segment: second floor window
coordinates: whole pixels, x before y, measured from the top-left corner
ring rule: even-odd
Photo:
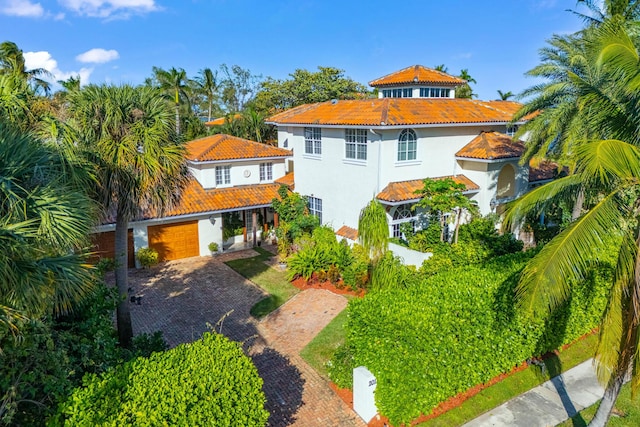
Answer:
[[[260,181],[269,181],[273,180],[273,164],[271,163],[260,163]]]
[[[367,129],[346,129],[345,134],[345,155],[346,159],[367,160]]]
[[[411,88],[400,88],[396,89],[384,89],[382,90],[383,98],[408,98],[413,97],[413,89]]]
[[[231,166],[217,166],[215,171],[216,177],[216,185],[222,185],[229,184],[231,183],[230,174],[230,170]]]
[[[305,154],[321,155],[322,151],[321,146],[321,128],[304,127],[305,147]]]
[[[398,153],[397,160],[400,161],[416,160],[417,146],[417,139],[416,135],[414,131],[410,129],[404,129],[400,134],[398,141]]]

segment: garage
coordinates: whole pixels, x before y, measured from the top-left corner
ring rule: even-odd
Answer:
[[[95,252],[95,256],[90,259],[94,262],[98,262],[100,258],[105,257],[115,259],[115,234],[114,230],[109,232],[105,232],[92,234],[91,238],[93,245],[92,251]],[[132,229],[128,229],[128,268],[135,268],[135,259],[133,235]]]
[[[149,247],[154,249],[158,252],[160,261],[172,260],[196,256],[200,254],[199,248],[198,225],[198,221],[191,221],[177,223],[157,225],[148,227],[148,231]]]

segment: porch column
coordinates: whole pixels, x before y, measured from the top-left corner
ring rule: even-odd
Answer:
[[[278,228],[279,224],[279,217],[277,212],[274,212],[274,228]]]
[[[253,246],[256,246],[257,244],[257,212],[254,210],[253,209],[252,216],[252,220],[253,242]]]
[[[247,242],[247,236],[246,217],[246,212],[244,209],[242,212],[243,231],[243,242]]]

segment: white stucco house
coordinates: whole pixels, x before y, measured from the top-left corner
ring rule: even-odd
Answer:
[[[547,167],[533,171],[518,163],[524,148],[523,143],[510,139],[516,129],[509,122],[521,104],[509,101],[486,101],[453,98],[455,87],[466,81],[426,67],[415,65],[369,82],[379,91],[377,99],[337,100],[299,106],[270,117],[267,122],[277,126],[279,147],[292,151],[295,167],[295,191],[308,196],[310,210],[343,235],[354,235],[360,211],[374,196],[387,208],[391,236],[399,236],[399,223],[417,220],[417,213],[409,208],[419,199],[414,192],[422,187],[422,179],[429,178],[450,177],[466,186],[466,194],[477,203],[482,214],[499,211],[502,204],[526,192],[532,184],[552,178],[555,168]]]
[[[287,175],[287,161],[293,154],[288,150],[222,134],[190,141],[187,145],[187,162],[192,178],[183,193],[180,203],[162,217],[149,217],[130,223],[129,238],[129,265],[133,267],[135,251],[143,247],[150,247],[157,250],[162,261],[210,254],[209,243],[216,242],[221,249],[227,247],[235,241],[253,241],[254,235],[257,240],[265,226],[274,222],[274,215],[271,203],[281,185],[293,185],[291,174]],[[114,257],[114,224],[106,224],[99,227],[94,235],[95,251],[104,256]],[[223,240],[224,223],[231,217],[242,232],[238,237]]]

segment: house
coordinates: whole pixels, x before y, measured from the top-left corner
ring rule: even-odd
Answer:
[[[511,138],[520,122],[511,124],[511,118],[521,105],[510,101],[486,101],[453,98],[455,88],[466,81],[417,64],[369,82],[379,91],[377,99],[336,100],[299,106],[270,117],[267,122],[278,126],[278,146],[292,151],[296,171],[294,180],[296,191],[308,197],[310,211],[320,217],[321,221],[351,236],[357,227],[360,210],[374,197],[386,207],[391,236],[400,236],[400,223],[421,221],[420,212],[410,208],[419,198],[414,192],[421,188],[423,179],[450,177],[466,186],[465,194],[477,203],[482,214],[500,211],[502,205],[527,191],[532,183],[552,178],[553,171],[536,171],[532,174],[528,166],[518,164],[525,146]]]
[[[149,215],[143,219],[130,223],[129,238],[129,265],[133,266],[135,251],[143,247],[149,247],[157,250],[162,261],[210,254],[209,243],[214,242],[221,248],[225,249],[235,242],[259,240],[262,230],[277,219],[271,207],[271,203],[281,185],[292,185],[292,177],[286,173],[287,160],[292,156],[288,150],[223,134],[219,134],[195,140],[187,143],[187,161],[192,177],[184,191],[180,203],[161,217]],[[96,251],[103,256],[114,257],[114,224],[107,224],[99,227],[95,236]]]

